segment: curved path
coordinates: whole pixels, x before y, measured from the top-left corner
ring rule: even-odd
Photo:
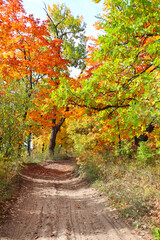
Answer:
[[[22,172],[22,181],[20,195],[16,202],[14,203],[13,210],[0,229],[0,240],[30,240],[34,239],[45,240],[107,240],[133,240],[144,239],[141,237],[137,236],[119,219],[117,219],[115,211],[110,208],[102,196],[94,189],[90,187],[88,183],[80,178],[73,176],[72,172],[73,168],[71,162],[67,160],[66,161],[54,162],[46,162],[42,165],[32,164],[28,165]]]

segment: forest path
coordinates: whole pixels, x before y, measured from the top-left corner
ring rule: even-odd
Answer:
[[[142,239],[142,237],[136,235],[125,225],[121,219],[117,219],[116,211],[110,208],[106,201],[96,190],[89,186],[89,183],[78,177],[74,176],[72,172],[73,168],[73,164],[71,160],[62,160],[64,161],[50,162],[45,162],[41,165],[37,164],[28,164],[25,169],[22,170],[22,180],[20,194],[17,200],[12,207],[12,211],[0,229],[0,240],[31,240],[35,239],[42,240],[94,240],[135,240]]]

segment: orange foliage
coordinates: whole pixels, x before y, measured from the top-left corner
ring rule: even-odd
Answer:
[[[31,119],[36,123],[44,127],[46,125],[52,127],[51,120],[53,116],[52,111],[53,103],[50,99],[53,89],[58,87],[59,83],[60,72],[59,69],[67,69],[67,65],[68,61],[62,58],[61,51],[62,40],[56,39],[50,41],[45,37],[50,35],[46,25],[46,21],[42,22],[38,19],[34,19],[33,15],[26,16],[21,0],[10,0],[0,2],[0,46],[1,44],[0,53],[0,71],[2,74],[3,79],[5,79],[6,84],[15,81],[23,81],[26,86],[26,90],[28,94],[28,99],[25,101],[33,101],[34,105],[38,110],[34,109],[31,110],[27,109],[28,115],[27,120]],[[41,110],[40,106],[43,106],[45,103],[52,106],[46,107],[47,111]],[[32,127],[35,132],[37,127]],[[43,85],[42,89],[42,83],[44,81]]]

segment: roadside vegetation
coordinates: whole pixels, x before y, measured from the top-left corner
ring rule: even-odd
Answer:
[[[130,158],[124,160],[122,156],[115,157],[109,154],[108,158],[100,154],[96,154],[90,155],[87,151],[85,156],[79,158],[79,171],[81,175],[87,177],[93,182],[93,186],[97,187],[99,191],[103,193],[105,197],[110,203],[114,208],[118,209],[121,217],[126,218],[129,223],[134,227],[142,228],[151,230],[156,228],[160,228],[160,166],[159,161],[155,161],[155,165],[144,165],[139,162],[136,158],[128,159]]]

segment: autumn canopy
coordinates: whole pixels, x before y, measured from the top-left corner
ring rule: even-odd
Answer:
[[[125,155],[130,156],[138,150],[134,140],[139,138],[138,142],[147,141],[146,146],[156,156],[160,154],[160,130],[159,126],[160,106],[159,44],[160,38],[159,32],[160,28],[159,21],[159,0],[140,0],[128,1],[120,0],[104,1],[104,14],[98,17],[99,21],[95,23],[95,30],[99,31],[99,37],[95,39],[85,35],[85,24],[82,17],[74,17],[69,9],[64,5],[43,6],[47,20],[43,22],[26,13],[21,0],[0,0],[0,125],[0,165],[8,164],[12,168],[27,151],[30,156],[32,151],[42,152],[49,149],[50,158],[57,151],[68,149],[77,154],[82,154],[82,163],[84,159],[83,156],[86,152],[102,154]],[[81,70],[79,76],[73,78],[71,74],[73,67]],[[146,130],[149,125],[153,130]],[[87,45],[87,39],[91,41]]]

